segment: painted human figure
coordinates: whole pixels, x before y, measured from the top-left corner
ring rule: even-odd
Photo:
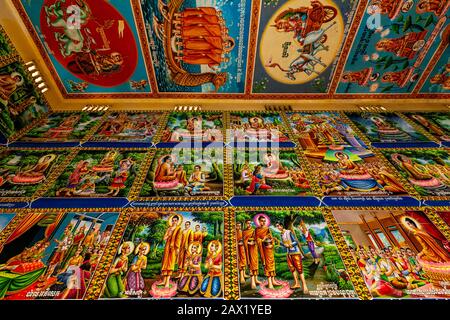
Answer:
[[[173,215],[169,221],[169,225],[163,238],[165,242],[162,263],[161,267],[162,283],[166,289],[170,287],[170,279],[175,269],[175,268],[180,250],[182,235],[182,231],[180,226],[181,220],[178,215]]]
[[[223,279],[222,264],[223,260],[222,253],[222,244],[217,240],[213,240],[207,245],[208,253],[205,262],[205,266],[208,270],[207,274],[204,278],[200,288],[200,292],[203,297],[209,298],[218,297],[222,293],[223,283]]]
[[[141,272],[147,268],[147,259],[146,255],[147,255],[150,249],[150,245],[146,242],[142,242],[137,246],[136,251],[137,255],[134,258],[131,265],[127,275],[126,290],[127,294],[129,292],[134,295],[135,294],[141,296],[143,291],[145,287],[145,283]]]
[[[297,239],[295,235],[291,230],[285,229],[281,223],[277,223],[276,228],[280,231],[282,240],[280,243],[286,250],[286,256],[288,265],[290,270],[293,275],[294,279],[294,285],[290,288],[294,290],[300,288],[299,277],[300,276],[303,288],[303,294],[309,294],[309,292],[304,275],[303,269],[302,258],[302,251],[300,247]]]
[[[129,241],[123,243],[119,249],[119,256],[115,260],[109,272],[109,275],[104,289],[103,296],[107,298],[122,298],[127,297],[125,294],[125,275],[128,269],[128,257],[133,250],[134,246],[133,242]]]
[[[181,238],[180,249],[178,257],[178,274],[177,278],[182,278],[186,272],[186,257],[189,252],[189,248],[190,244],[194,241],[194,233],[191,228],[191,222],[186,220],[185,225],[183,231],[182,229]]]
[[[185,260],[186,273],[180,280],[178,286],[178,290],[182,292],[186,292],[192,295],[198,292],[203,279],[201,267],[202,257],[202,245],[199,241],[194,241],[189,245]]]
[[[247,262],[251,280],[251,288],[256,290],[256,286],[262,283],[258,279],[259,262],[258,251],[258,247],[255,238],[255,231],[252,225],[252,220],[245,220],[245,229],[242,233],[243,238],[243,242],[246,254],[246,260]]]
[[[246,270],[248,266],[247,260],[247,256],[246,247],[244,243],[244,232],[242,229],[242,224],[237,222],[236,227],[236,235],[238,259],[239,275],[241,284],[245,284],[246,278],[250,277],[246,274]]]
[[[273,289],[275,285],[280,285],[275,279],[276,273],[275,267],[274,246],[274,239],[268,225],[267,224],[267,220],[265,216],[261,215],[258,218],[258,226],[255,230],[255,240],[257,244],[260,258],[264,268],[264,273],[268,280],[268,288]]]
[[[314,240],[311,235],[311,234],[306,225],[304,222],[305,221],[301,221],[299,228],[301,231],[306,241],[310,252],[314,260],[315,265],[316,264],[319,264],[320,260],[320,259],[316,251],[316,245]]]

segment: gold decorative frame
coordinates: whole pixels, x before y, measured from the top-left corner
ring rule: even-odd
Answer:
[[[357,296],[363,300],[370,300],[372,297],[369,292],[367,287],[365,284],[360,271],[356,263],[349,252],[348,248],[336,222],[329,209],[325,209],[320,207],[263,207],[259,208],[253,207],[235,207],[230,210],[233,215],[234,223],[236,223],[236,213],[243,211],[247,212],[282,211],[320,211],[334,240],[340,256],[345,266]],[[237,257],[235,229],[233,229],[234,239],[233,237],[234,242],[232,246],[232,251],[231,253],[233,257]],[[237,283],[238,289],[240,295],[240,286],[238,280],[238,273],[236,268],[236,272],[233,273],[234,276],[233,281]],[[307,298],[300,298],[295,300],[309,299]]]
[[[227,299],[233,299],[233,294],[228,287],[232,272],[231,255],[227,244],[231,238],[230,229],[225,222],[231,217],[226,208],[212,207],[199,208],[199,207],[192,208],[180,207],[172,207],[170,208],[159,208],[149,209],[143,208],[129,209],[125,209],[122,213],[119,220],[117,221],[116,226],[106,249],[103,257],[99,264],[101,267],[96,270],[85,295],[85,300],[96,300],[100,298],[105,284],[108,277],[110,268],[116,255],[124,234],[128,225],[133,217],[138,217],[143,212],[175,212],[179,211],[192,212],[200,212],[223,211],[224,213],[223,257],[223,277],[224,281],[223,294],[222,298]]]
[[[91,213],[118,213],[118,218],[114,226],[110,239],[104,252],[90,280],[89,284],[85,285],[87,289],[91,286],[95,278],[94,278],[98,273],[99,269],[104,268],[106,262],[108,261],[109,253],[107,249],[111,247],[111,243],[118,234],[118,232],[120,236],[120,227],[123,222],[123,217],[124,215],[121,211],[123,210],[116,208],[62,208],[42,209],[32,209],[10,210],[12,211],[16,211],[19,213],[14,218],[0,234],[0,252],[2,251],[3,245],[7,240],[14,230],[22,220],[26,218],[26,216],[38,212],[40,213],[57,212],[65,214],[72,213],[88,212]],[[85,300],[89,291],[86,290],[84,297]]]

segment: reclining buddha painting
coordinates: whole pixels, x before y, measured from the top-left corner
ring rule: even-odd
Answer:
[[[406,113],[409,119],[413,120],[414,122],[418,124],[422,127],[429,133],[446,145],[450,145],[450,118],[448,113],[440,112],[425,112],[423,113]]]
[[[334,210],[333,214],[339,225],[354,260],[360,268],[365,283],[374,298],[403,298],[407,299],[428,298],[438,299],[450,297],[450,291],[448,287],[450,259],[450,248],[448,240],[433,224],[423,212],[419,211],[387,210],[362,210],[358,211],[346,210]]]
[[[132,213],[128,224],[117,247],[117,252],[112,264],[107,270],[108,274],[103,284],[101,299],[134,299],[207,298],[223,298],[223,257],[224,253],[223,240],[223,212],[215,211],[196,211],[192,212],[176,211],[149,211],[137,212]]]
[[[235,149],[233,163],[234,195],[252,195],[263,196],[267,195],[300,196],[312,195],[312,191],[311,182],[306,173],[305,164],[301,162],[299,157],[294,149]]]
[[[242,298],[286,299],[291,298],[357,298],[351,281],[336,245],[320,210],[274,210],[267,211],[236,211],[236,235],[240,290]]]
[[[117,220],[120,213],[108,212],[56,212],[30,212],[17,226],[0,249],[0,299],[8,300],[83,299],[87,288],[97,267],[101,262]]]
[[[66,150],[18,150],[10,149],[8,150],[0,150],[0,196],[3,198],[31,198],[49,179],[51,175],[61,164],[70,152]]]
[[[92,197],[96,198],[101,197],[126,197],[128,194],[135,179],[140,166],[146,155],[146,151],[131,151],[124,149],[119,150],[86,150],[80,151],[59,177],[55,181],[47,192],[45,196],[51,198],[58,197],[67,198]]]
[[[217,148],[191,149],[187,148],[176,148],[172,149],[158,149],[155,154],[142,187],[139,194],[140,197],[207,197],[220,197],[224,196],[224,171],[223,148]]]
[[[450,170],[450,157],[447,151],[439,149],[404,149],[400,150],[383,150],[382,152],[395,167],[403,177],[407,179],[408,181],[421,196],[448,196],[450,193],[450,182],[449,178]]]

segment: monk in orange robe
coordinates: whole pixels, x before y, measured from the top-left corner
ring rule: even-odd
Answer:
[[[240,278],[241,283],[245,285],[245,279],[249,277],[245,274],[247,266],[247,255],[246,248],[244,242],[243,232],[241,223],[237,223],[236,228],[236,238],[238,246],[238,251],[237,249],[238,257],[238,263]]]
[[[211,52],[221,53],[223,50],[223,42],[221,37],[206,36],[199,38],[189,38],[185,40],[184,45],[183,51],[188,50],[205,53],[213,53]]]
[[[188,26],[183,26],[181,35],[184,41],[188,38],[197,38],[201,37],[212,36],[221,37],[222,35],[222,30],[220,26],[218,25],[192,25]]]
[[[170,226],[167,230],[164,236],[165,245],[164,250],[162,263],[161,270],[161,274],[163,277],[163,284],[165,288],[170,288],[170,278],[174,271],[177,260],[180,250],[181,245],[182,233],[181,229],[179,225],[181,221],[179,215],[174,215],[171,219]]]
[[[203,16],[216,16],[221,15],[220,11],[217,11],[216,8],[212,7],[198,7],[196,8],[188,8],[184,9],[181,15],[183,17],[189,17],[198,16],[202,17]]]
[[[191,222],[186,220],[185,224],[185,228],[181,233],[181,237],[180,252],[178,258],[178,278],[182,278],[184,275],[186,271],[186,257],[189,251],[189,246],[194,240],[194,233],[191,228]]]
[[[242,237],[246,254],[246,260],[250,272],[251,282],[251,288],[256,290],[256,285],[260,285],[260,281],[257,278],[259,266],[258,255],[258,248],[255,239],[254,228],[253,230],[250,219],[245,222],[246,228],[242,233]]]
[[[273,241],[274,239],[271,232],[269,228],[266,224],[267,220],[262,214],[258,219],[259,226],[255,230],[255,239],[257,243],[259,252],[264,269],[265,276],[268,278],[268,288],[273,289],[275,285],[279,285],[275,280],[276,273],[275,268],[274,248]]]
[[[168,182],[173,181],[177,179],[177,176],[173,169],[172,165],[172,157],[168,155],[162,159],[162,163],[158,165],[158,166],[155,172],[155,182]]]
[[[414,44],[418,41],[423,39],[428,31],[423,31],[421,32],[412,32],[405,35],[399,38],[387,39],[383,39],[379,41],[376,45],[376,49],[379,51],[384,51],[393,53],[399,57],[405,57],[409,59],[413,59],[418,51],[413,51]]]
[[[349,83],[355,83],[361,86],[367,86],[373,71],[373,68],[369,67],[371,68],[366,68],[362,70],[358,71],[349,71],[344,73],[342,77],[342,82]]]
[[[427,233],[423,231],[421,231],[413,220],[409,218],[405,218],[403,223],[410,230],[417,240],[422,247],[422,251],[418,253],[418,258],[428,261],[436,263],[446,263],[450,262],[450,253],[446,250],[439,244],[437,240]]]
[[[182,61],[188,64],[190,64],[201,65],[199,64],[207,65],[211,68],[214,68],[219,65],[223,60],[220,54],[189,54],[188,52],[188,55],[182,57]]]

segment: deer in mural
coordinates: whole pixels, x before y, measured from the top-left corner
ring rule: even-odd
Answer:
[[[67,7],[66,12],[64,12],[62,4],[65,3],[65,0],[60,0],[49,6],[43,6],[46,14],[47,24],[52,27],[59,28],[63,28],[63,33],[55,32],[55,37],[60,45],[61,54],[65,57],[69,56],[73,53],[82,52],[85,45],[85,39],[82,33],[82,26],[86,24],[91,12],[87,4],[82,0],[76,0],[77,5]],[[65,13],[73,14],[65,21]]]

